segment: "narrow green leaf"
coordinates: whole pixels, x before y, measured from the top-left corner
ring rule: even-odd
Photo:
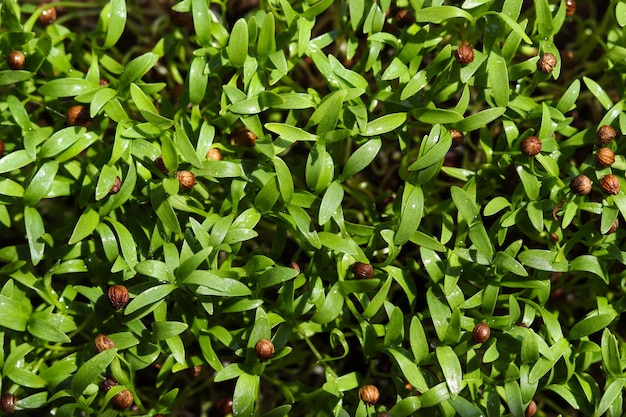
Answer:
[[[188,84],[190,101],[195,105],[199,105],[202,101],[205,95],[208,82],[208,75],[205,74],[206,60],[205,56],[195,56],[192,61],[189,70],[189,80]]]
[[[55,325],[47,321],[35,317],[31,317],[28,322],[27,329],[30,334],[40,339],[55,343],[70,343],[71,339]]]
[[[623,389],[626,382],[626,378],[617,378],[610,383],[605,389],[604,393],[601,398],[594,415],[597,416],[602,416],[619,396],[623,395]]]
[[[43,256],[45,248],[45,243],[42,238],[45,233],[44,224],[43,220],[37,209],[30,207],[24,207],[24,218],[28,242],[31,258],[33,265],[37,265],[41,260]]]
[[[104,372],[109,364],[110,364],[116,356],[117,350],[116,348],[102,351],[82,364],[72,379],[71,386],[72,393],[76,398],[80,397],[89,384],[95,382],[96,378]]]
[[[36,204],[45,197],[53,182],[57,173],[60,164],[56,161],[48,161],[41,166],[30,182],[25,191],[23,199],[25,204],[31,206]]]
[[[342,181],[356,174],[368,166],[376,157],[382,146],[382,142],[379,138],[375,138],[369,140],[352,154],[348,159],[345,165],[339,180]]]
[[[140,79],[156,64],[159,58],[157,54],[150,52],[144,54],[137,57],[128,63],[121,74],[119,81],[119,90],[128,87],[132,83]]]
[[[440,23],[446,20],[457,18],[462,18],[472,22],[474,20],[471,14],[461,8],[450,6],[434,6],[432,7],[428,7],[418,10],[415,15],[416,22],[433,23]]]
[[[375,136],[383,134],[394,130],[406,122],[407,113],[394,113],[392,114],[387,114],[369,122],[368,123],[366,128],[361,133],[362,136]]]
[[[126,307],[124,311],[124,315],[129,315],[145,307],[159,302],[177,288],[177,286],[172,284],[162,284],[149,288],[141,293],[130,302]]]
[[[279,188],[283,201],[286,204],[290,203],[293,196],[294,190],[294,185],[292,175],[286,163],[279,157],[275,157],[272,161],[274,165],[276,171]]]
[[[454,123],[449,127],[451,127],[457,130],[466,132],[473,131],[485,126],[489,123],[498,118],[506,111],[506,107],[495,107],[478,112],[467,117],[461,121]]]
[[[394,245],[399,246],[407,242],[417,229],[421,221],[424,209],[424,195],[421,187],[407,183],[402,195],[402,202],[400,214],[400,219],[396,233],[394,237]]]
[[[246,20],[240,17],[235,24],[232,29],[228,43],[227,52],[230,63],[235,67],[242,67],[248,54],[248,26]]]
[[[335,212],[340,206],[343,200],[344,192],[343,186],[339,182],[335,181],[330,184],[330,185],[325,192],[319,209],[319,224],[322,225],[326,224],[331,218]]]
[[[610,314],[599,314],[589,317],[577,322],[571,329],[568,340],[576,340],[597,332],[607,327],[616,317],[614,314]]]
[[[197,38],[197,42],[203,47],[207,47],[211,45],[211,36],[212,21],[211,14],[209,10],[209,4],[211,3],[206,0],[191,0],[191,8],[194,30]]]
[[[89,207],[85,211],[78,220],[70,237],[68,244],[73,245],[81,241],[88,236],[91,235],[98,225],[100,220],[100,216],[93,208]]]
[[[233,395],[233,414],[238,417],[252,417],[254,413],[254,407],[258,394],[260,377],[257,375],[253,375],[246,373],[242,373],[237,380]]]
[[[168,339],[169,338],[180,334],[184,332],[188,328],[188,324],[180,322],[170,321],[159,321],[155,322],[152,322],[151,326],[152,328],[152,340],[155,342]]]
[[[106,6],[109,8],[108,12],[108,22],[106,25],[106,35],[103,48],[107,49],[115,45],[123,33],[125,27],[127,15],[126,4],[125,0],[113,0]]]

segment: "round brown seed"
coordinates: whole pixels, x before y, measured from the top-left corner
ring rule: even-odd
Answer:
[[[536,136],[530,136],[526,138],[521,142],[521,150],[524,155],[529,156],[535,156],[541,152],[542,148],[542,143],[540,139]]]
[[[38,18],[38,20],[42,25],[47,26],[51,24],[56,20],[57,16],[57,12],[55,7],[53,6],[49,6],[42,10],[41,14]]]
[[[17,396],[11,393],[7,392],[6,392],[4,393],[3,393],[0,399],[0,409],[4,412],[10,414],[14,412],[15,410],[15,404],[18,400]]]
[[[380,394],[378,388],[373,385],[370,384],[362,386],[359,390],[359,397],[363,402],[369,406],[376,404],[380,398]]]
[[[533,401],[531,401],[528,406],[525,412],[525,417],[531,417],[535,415],[537,411],[537,406],[535,402]]]
[[[465,44],[460,46],[459,46],[455,52],[455,59],[464,66],[474,61],[474,52],[471,46]]]
[[[603,125],[597,130],[596,135],[597,141],[599,146],[604,146],[606,145],[616,138],[617,134],[614,128],[608,125]]]
[[[81,105],[76,105],[69,108],[66,115],[66,119],[68,124],[72,126],[82,126],[86,127],[90,124],[91,120],[89,112],[85,106]]]
[[[566,16],[572,16],[576,11],[576,4],[575,0],[566,0],[565,4],[566,6]]]
[[[110,376],[107,376],[102,382],[102,388],[106,394],[112,387],[118,385],[117,381]]]
[[[480,343],[484,343],[489,339],[490,335],[490,327],[485,323],[478,323],[474,328],[472,332],[472,340],[474,344]]]
[[[263,362],[269,360],[273,356],[274,352],[274,346],[272,342],[268,339],[259,339],[255,345],[255,351],[259,360]]]
[[[553,71],[553,69],[557,64],[557,59],[555,55],[551,53],[544,53],[538,61],[537,66],[542,73],[549,74]]]
[[[95,339],[94,342],[95,347],[98,352],[102,352],[105,350],[114,348],[115,346],[114,342],[110,338],[103,334],[98,334]]]
[[[162,156],[159,156],[155,161],[156,168],[164,174],[167,175],[169,172],[164,163]]]
[[[252,147],[256,144],[257,137],[249,128],[245,127],[237,128],[233,133],[231,137],[234,142],[237,146],[244,147]]]
[[[122,183],[120,177],[118,176],[116,176],[114,183],[109,192],[109,194],[115,194],[119,192],[121,188]]]
[[[612,174],[608,174],[603,177],[600,181],[600,187],[605,193],[614,195],[618,193],[620,189],[620,182],[617,176]]]
[[[615,153],[610,149],[605,147],[597,150],[595,156],[595,160],[598,165],[605,168],[611,166],[615,161]]]
[[[411,25],[415,22],[415,18],[413,14],[410,10],[406,9],[402,9],[397,12],[396,17],[396,22],[401,26],[407,26]]]
[[[132,393],[129,389],[124,389],[117,394],[113,397],[112,402],[115,408],[120,409],[124,409],[128,408],[133,404],[134,398]]]
[[[194,173],[190,171],[177,171],[175,175],[178,180],[181,187],[187,189],[189,189],[196,185],[196,178]]]
[[[7,62],[10,69],[15,70],[21,70],[24,68],[25,62],[25,56],[23,52],[19,51],[13,51],[8,55],[7,60]]]
[[[374,275],[374,269],[372,265],[367,263],[356,262],[352,267],[353,271],[353,272],[356,277],[360,279],[368,279],[373,277]]]
[[[120,284],[117,284],[112,286],[108,289],[107,294],[109,301],[111,305],[115,310],[119,310],[123,308],[128,304],[129,300],[129,293],[126,287]]]
[[[217,148],[212,148],[207,152],[206,157],[206,159],[212,159],[210,160],[220,161],[222,160],[222,156],[221,151]]]
[[[589,178],[585,174],[580,174],[572,179],[570,183],[570,188],[573,193],[580,196],[587,195],[591,190],[592,184]]]

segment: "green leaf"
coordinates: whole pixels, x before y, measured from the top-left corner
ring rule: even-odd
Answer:
[[[457,18],[463,18],[473,23],[474,20],[471,14],[464,10],[453,6],[435,6],[433,7],[428,7],[418,10],[415,15],[416,22],[433,23],[440,23],[446,20]]]
[[[392,114],[387,114],[369,122],[366,127],[361,133],[362,136],[375,136],[383,134],[392,131],[399,127],[406,122],[407,113],[394,113]]]
[[[569,262],[566,260],[557,260],[557,253],[548,250],[534,249],[529,249],[519,254],[518,259],[523,265],[540,270],[554,272],[567,272],[569,269]]]
[[[412,415],[421,408],[421,402],[420,397],[416,396],[409,396],[399,401],[389,410],[389,414],[394,417],[407,417]]]
[[[17,169],[21,168],[33,162],[35,158],[31,158],[25,150],[17,150],[9,153],[0,159],[0,174],[10,172]]]
[[[339,178],[339,181],[342,181],[353,176],[368,166],[376,157],[382,146],[382,142],[378,137],[367,141],[364,145],[359,148],[349,157]]]
[[[231,297],[248,296],[253,292],[242,282],[231,278],[226,278],[220,277],[209,271],[197,270],[190,273],[188,277],[183,282],[184,285],[198,285],[196,293],[203,295],[212,295],[224,297]]]
[[[523,276],[524,277],[528,276],[526,269],[516,260],[505,252],[497,252],[495,258],[494,256],[493,264],[519,276]]]
[[[172,284],[161,284],[149,288],[141,293],[130,302],[126,307],[124,311],[124,315],[129,315],[139,310],[151,305],[159,302],[169,295],[173,291],[178,287]]]
[[[547,0],[534,0],[536,14],[537,18],[537,22],[538,34],[544,39],[548,39],[552,37],[553,33],[553,27],[552,14],[550,10],[550,6]]]
[[[31,317],[28,321],[27,328],[28,332],[38,338],[47,341],[57,343],[70,343],[71,339],[55,325],[45,320],[34,317]]]
[[[489,123],[493,121],[503,115],[506,110],[506,107],[495,107],[478,112],[467,117],[461,121],[451,124],[450,128],[453,128],[457,130],[466,132],[473,131],[485,126]]]
[[[0,294],[0,327],[6,328],[20,332],[25,332],[31,312],[30,304],[22,302],[22,303]],[[8,369],[6,363],[4,369]]]
[[[152,341],[155,342],[168,339],[172,337],[180,334],[184,332],[188,328],[188,324],[180,322],[170,321],[159,321],[155,322],[152,322],[151,326],[152,328]]]
[[[286,204],[290,203],[293,196],[294,190],[294,185],[292,175],[286,163],[279,157],[276,157],[272,159],[276,172],[279,188],[283,201]]]
[[[348,237],[342,237],[333,233],[322,231],[318,233],[321,244],[338,253],[348,254],[354,257],[358,262],[368,263],[368,260],[364,253],[354,240]]]
[[[587,77],[583,77],[583,81],[587,87],[590,91],[596,98],[604,108],[606,110],[610,109],[613,105],[613,102],[609,96],[604,90],[597,82],[592,79]]]
[[[252,417],[254,413],[254,407],[258,394],[260,377],[257,375],[251,375],[247,373],[243,373],[239,377],[235,386],[233,397],[233,415],[237,417]]]
[[[509,95],[510,87],[509,89],[508,68],[505,59],[498,53],[492,51],[489,55],[487,63],[487,70],[488,78],[494,100],[497,106],[506,107],[509,102]]]
[[[605,328],[602,335],[601,348],[602,360],[604,367],[609,375],[613,377],[619,377],[623,376],[619,347],[616,337],[609,331],[611,330]]]
[[[425,332],[420,320],[415,316],[412,317],[409,332],[409,339],[411,348],[414,358],[416,364],[419,365],[427,356],[429,352],[429,348],[428,343]]]
[[[572,110],[576,107],[576,102],[579,96],[580,92],[580,80],[576,78],[561,97],[558,102],[556,107],[560,112],[564,114]]]
[[[189,80],[188,84],[190,101],[195,105],[199,105],[204,98],[208,82],[208,75],[205,74],[206,60],[205,56],[197,56],[192,59],[189,71]]]
[[[116,357],[117,349],[112,349],[105,350],[97,354],[82,364],[72,379],[71,388],[74,397],[78,398],[87,387],[91,383],[95,382],[96,378],[105,371],[107,367],[113,360]]]
[[[119,81],[119,90],[128,87],[132,83],[142,78],[157,62],[159,57],[156,53],[148,52],[142,55],[141,55],[130,61],[121,74]]]
[[[162,184],[157,184],[152,190],[150,197],[151,203],[158,217],[169,230],[178,234],[182,233],[179,221],[169,201]]]
[[[243,66],[244,63],[248,54],[248,26],[246,20],[240,17],[235,24],[232,29],[228,43],[227,50],[227,54],[231,65],[238,68]]]
[[[142,116],[150,123],[160,128],[166,128],[174,124],[171,120],[164,117],[159,114],[158,111],[152,102],[148,97],[135,83],[130,83],[130,90],[131,96]]]
[[[472,224],[477,218],[479,214],[479,209],[471,196],[463,189],[457,186],[453,186],[450,190],[452,198],[458,211],[461,216],[468,224]]]
[[[42,238],[45,234],[44,223],[42,218],[37,209],[30,207],[24,207],[24,219],[31,258],[33,265],[37,265],[43,257],[45,248],[45,243]]]
[[[196,35],[196,39],[200,46],[207,47],[211,45],[211,39],[212,21],[211,14],[209,10],[209,3],[205,0],[191,0],[191,9],[193,20],[194,31]]]
[[[609,277],[606,271],[606,268],[596,256],[588,255],[581,255],[576,258],[571,262],[570,266],[570,270],[575,271],[582,271],[592,273],[596,275],[601,278],[607,285],[609,282]]]
[[[483,215],[488,216],[493,215],[506,208],[510,208],[511,204],[505,197],[501,196],[496,196],[485,205],[483,211]]]
[[[402,245],[408,241],[420,224],[424,209],[424,194],[421,187],[407,183],[402,195],[402,203],[400,211],[400,219],[396,233],[394,237],[394,244],[398,246]]]
[[[319,224],[322,225],[326,224],[332,217],[343,201],[344,193],[343,186],[338,182],[334,180],[326,190],[320,204],[319,213]]]
[[[260,30],[259,37],[257,45],[257,54],[261,57],[268,56],[276,51],[275,30],[275,22],[273,13],[267,13],[264,18],[262,26]]]
[[[412,164],[408,167],[408,171],[419,171],[437,164],[440,164],[449,150],[452,144],[452,139],[450,134],[445,134],[436,139],[434,146],[430,146],[423,154],[418,157],[417,161]]]
[[[73,245],[81,241],[88,236],[91,235],[98,225],[100,221],[100,216],[93,208],[89,207],[85,211],[78,220],[70,237],[68,244]]]
[[[330,287],[322,305],[317,309],[316,313],[310,319],[317,323],[324,324],[329,323],[337,317],[340,313],[344,303],[344,297],[337,282]]]
[[[626,26],[626,3],[620,2],[619,1],[616,5],[615,15],[617,20],[618,24],[622,27]]]
[[[99,84],[92,83],[91,81],[85,79],[73,77],[69,77],[67,78],[60,78],[49,81],[39,88],[39,93],[43,95],[54,97],[72,97],[100,87]]]
[[[623,395],[623,389],[626,382],[626,378],[617,378],[610,383],[605,389],[604,393],[601,398],[596,410],[594,416],[602,416],[619,396]]]
[[[307,161],[305,172],[306,185],[315,193],[320,193],[327,189],[334,177],[335,164],[331,155],[327,150],[325,144],[322,142],[316,142],[311,149]]]
[[[610,314],[599,314],[588,317],[576,323],[571,329],[568,339],[571,340],[576,340],[597,332],[605,328],[616,318],[615,314]]]
[[[23,70],[0,70],[0,86],[10,85],[22,82],[34,77],[35,73],[29,71]]]
[[[105,23],[106,31],[106,35],[103,48],[107,49],[115,45],[123,33],[125,26],[127,15],[126,4],[125,0],[111,0],[109,4],[105,7],[105,14],[108,10],[108,22]]]
[[[48,192],[55,178],[60,164],[56,161],[48,161],[41,166],[30,182],[24,193],[24,203],[29,206],[33,206],[43,199]]]
[[[265,288],[284,283],[294,278],[298,275],[298,271],[294,268],[277,266],[269,269],[264,272],[259,278],[258,283],[261,288]]]

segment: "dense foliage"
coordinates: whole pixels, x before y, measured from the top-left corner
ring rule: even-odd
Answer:
[[[518,0],[303,0],[61,1],[49,4],[3,0],[0,4],[0,329],[1,411],[18,415],[93,416],[133,415],[210,416],[395,416],[622,416],[625,377],[626,241],[618,220],[626,218],[624,186],[626,115],[626,1]]]

